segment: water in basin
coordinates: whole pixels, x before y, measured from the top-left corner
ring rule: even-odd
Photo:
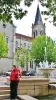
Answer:
[[[56,100],[56,95],[52,95],[54,96],[42,96],[36,98],[39,100]]]

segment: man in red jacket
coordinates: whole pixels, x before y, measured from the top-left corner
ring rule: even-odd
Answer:
[[[16,65],[13,65],[13,68],[11,72],[10,79],[10,96],[11,100],[15,100],[16,97],[17,99],[17,90],[19,81],[21,77],[21,73],[19,68],[16,67]]]

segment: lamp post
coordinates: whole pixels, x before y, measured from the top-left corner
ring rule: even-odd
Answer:
[[[47,35],[46,37],[46,41],[45,39],[46,44],[44,48],[44,54],[45,52],[44,56],[44,60],[46,63],[47,59]],[[46,27],[45,25],[45,29],[46,31]],[[45,31],[45,33],[46,33],[46,32]]]
[[[45,46],[44,48],[45,53],[44,56],[44,60],[46,63],[47,59],[47,50]]]

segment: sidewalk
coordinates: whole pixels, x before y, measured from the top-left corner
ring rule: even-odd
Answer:
[[[2,86],[6,86],[4,87],[8,86],[6,84],[7,80],[6,77],[2,76],[0,76],[0,87]]]
[[[1,82],[6,82],[6,76],[0,76],[0,82],[3,81]]]

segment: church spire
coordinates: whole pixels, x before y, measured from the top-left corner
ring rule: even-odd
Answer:
[[[35,19],[34,25],[38,25],[40,21],[41,24],[42,22],[42,20],[40,12],[39,6],[38,4],[37,9]]]

